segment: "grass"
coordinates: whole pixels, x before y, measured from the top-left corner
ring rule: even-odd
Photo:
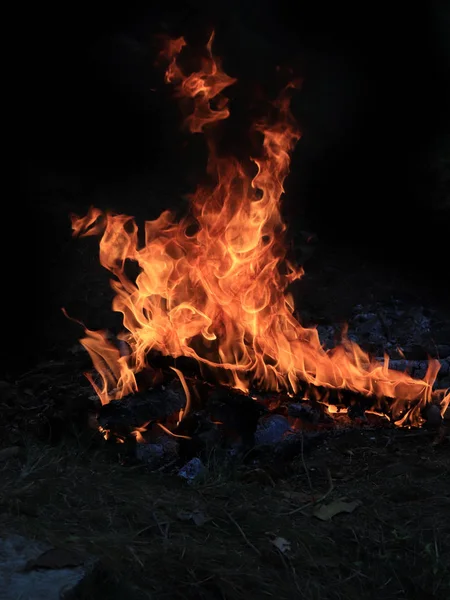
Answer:
[[[410,600],[448,598],[450,591],[450,464],[447,447],[432,447],[428,436],[406,437],[400,432],[354,432],[329,439],[326,443],[296,460],[281,478],[268,467],[244,466],[225,472],[213,456],[204,481],[192,487],[176,476],[148,473],[143,466],[124,466],[103,447],[74,438],[54,447],[41,445],[25,439],[22,454],[0,463],[0,529],[85,553],[94,565],[74,596],[79,599],[230,599],[259,598],[333,600],[406,598]],[[313,495],[328,504],[339,498],[361,502],[352,514],[340,514],[325,522],[314,517]],[[291,547],[284,553],[272,542],[283,537]]]

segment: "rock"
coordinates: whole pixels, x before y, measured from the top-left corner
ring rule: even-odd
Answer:
[[[447,345],[450,340],[450,325],[447,323],[439,323],[434,332],[433,338],[438,345],[442,344]]]
[[[145,462],[149,464],[149,466],[158,466],[160,463],[164,455],[164,447],[160,444],[154,444],[151,443],[147,444],[137,444],[136,449],[136,456],[140,461]]]
[[[450,374],[450,359],[446,358],[448,359],[442,360],[440,360],[441,366],[441,368],[438,374],[438,378],[448,377]]]
[[[49,546],[18,535],[11,535],[0,538],[0,600],[10,600],[22,598],[29,600],[60,600],[63,594],[67,593],[83,579],[85,572],[84,566],[65,566],[64,562],[47,564],[44,560],[41,567],[40,558],[47,555],[53,551]],[[75,564],[73,560],[70,564]]]
[[[440,358],[448,358],[450,361],[450,345],[446,344],[438,344],[436,348]]]
[[[290,425],[287,419],[281,415],[271,415],[260,419],[255,434],[255,445],[271,445],[276,444],[281,441],[288,432],[290,432]]]
[[[399,360],[389,360],[389,369],[406,372],[416,379],[421,379],[425,376],[428,366],[428,360],[421,361],[401,359]],[[449,371],[449,363],[444,360],[440,360],[441,366],[438,375],[438,379],[441,377],[446,376]],[[381,363],[384,363],[384,358],[379,357],[377,360]]]
[[[422,345],[418,344],[412,344],[403,348],[403,353],[406,359],[410,361],[427,361],[429,353],[427,351]]]
[[[198,457],[194,457],[189,461],[179,470],[178,475],[184,479],[190,484],[200,479],[200,477],[206,473],[206,469],[202,462]]]
[[[178,457],[178,444],[175,439],[166,435],[160,437],[156,443],[138,443],[136,446],[136,458],[141,461],[146,463],[150,469],[156,469]]]
[[[319,325],[317,328],[318,333],[321,344],[327,349],[335,347],[335,328],[330,325]]]
[[[442,379],[439,379],[439,385],[436,387],[439,387],[441,389],[450,389],[450,376],[448,376]]]

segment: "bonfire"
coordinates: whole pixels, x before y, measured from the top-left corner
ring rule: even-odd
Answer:
[[[138,391],[136,375],[152,366],[147,357],[156,352],[166,356],[192,358],[218,382],[248,394],[250,389],[282,391],[294,396],[307,388],[324,388],[320,401],[328,405],[329,390],[346,390],[372,399],[370,410],[383,412],[398,425],[421,425],[425,406],[434,402],[444,414],[450,398],[443,390],[432,391],[441,364],[431,359],[424,378],[419,380],[389,368],[388,356],[382,365],[344,335],[342,343],[331,349],[323,348],[316,328],[305,328],[294,316],[294,301],[287,287],[304,272],[286,259],[285,226],[280,213],[280,203],[284,192],[283,183],[289,172],[290,156],[301,135],[290,110],[290,97],[298,84],[290,81],[271,106],[271,114],[255,123],[253,127],[261,142],[259,156],[250,158],[254,171],[233,157],[220,155],[215,139],[217,125],[227,119],[230,113],[224,90],[238,82],[223,71],[220,62],[212,53],[214,33],[207,44],[197,71],[187,72],[183,58],[187,46],[184,38],[166,40],[160,58],[168,63],[164,78],[181,101],[189,101],[190,111],[183,124],[193,134],[204,133],[209,151],[207,184],[200,185],[191,197],[189,214],[177,222],[169,211],[163,212],[157,220],[145,222],[144,242],[140,243],[137,226],[132,216],[104,213],[93,207],[85,217],[72,216],[74,236],[100,235],[100,263],[114,275],[111,284],[115,292],[113,309],[122,313],[125,330],[120,336],[121,346],[108,339],[107,332],[87,330],[81,342],[90,355],[101,382],[91,381],[103,405]],[[175,369],[186,393],[186,402],[179,419],[188,416],[191,392],[182,371]],[[127,276],[127,266],[131,261],[138,266],[139,273],[134,279]],[[330,414],[337,409],[329,405]]]

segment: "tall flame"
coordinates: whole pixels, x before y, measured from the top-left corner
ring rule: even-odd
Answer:
[[[420,409],[432,399],[432,390],[439,368],[438,361],[431,360],[424,380],[416,380],[372,359],[356,344],[347,339],[332,350],[322,348],[316,328],[305,328],[295,319],[293,299],[287,291],[287,286],[304,272],[287,262],[284,241],[285,226],[280,213],[280,200],[284,191],[283,184],[289,171],[290,155],[300,136],[289,107],[291,83],[274,103],[275,119],[260,120],[253,128],[262,136],[261,155],[253,160],[257,174],[249,174],[249,169],[235,159],[218,157],[211,134],[215,124],[229,117],[227,98],[221,92],[236,81],[224,73],[218,60],[212,55],[212,35],[198,71],[186,75],[179,61],[187,42],[182,38],[167,41],[161,56],[168,62],[165,81],[174,86],[177,96],[192,101],[192,109],[184,124],[192,133],[205,133],[209,149],[208,173],[214,184],[200,185],[191,198],[191,213],[177,223],[169,211],[163,212],[157,220],[145,222],[145,243],[139,246],[137,225],[132,217],[91,209],[85,217],[72,216],[73,234],[83,236],[100,235],[100,263],[115,276],[111,283],[115,294],[113,309],[122,313],[125,332],[121,335],[131,351],[124,357],[103,332],[87,331],[83,343],[104,383],[96,389],[103,403],[137,390],[135,375],[146,367],[147,356],[152,349],[173,357],[190,357],[214,370],[219,380],[246,392],[252,384],[267,389],[297,392],[301,381],[316,386],[346,389],[380,399],[390,398],[394,414],[403,415],[412,407],[416,423],[420,418]],[[139,267],[139,274],[134,281],[126,273],[126,261],[134,261]]]

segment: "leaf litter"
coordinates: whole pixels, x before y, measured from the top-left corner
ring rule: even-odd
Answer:
[[[357,500],[351,502],[347,502],[342,499],[338,499],[326,504],[322,504],[318,506],[314,509],[313,515],[317,518],[324,521],[329,521],[335,516],[342,513],[352,513],[357,507],[361,505],[361,502]]]

